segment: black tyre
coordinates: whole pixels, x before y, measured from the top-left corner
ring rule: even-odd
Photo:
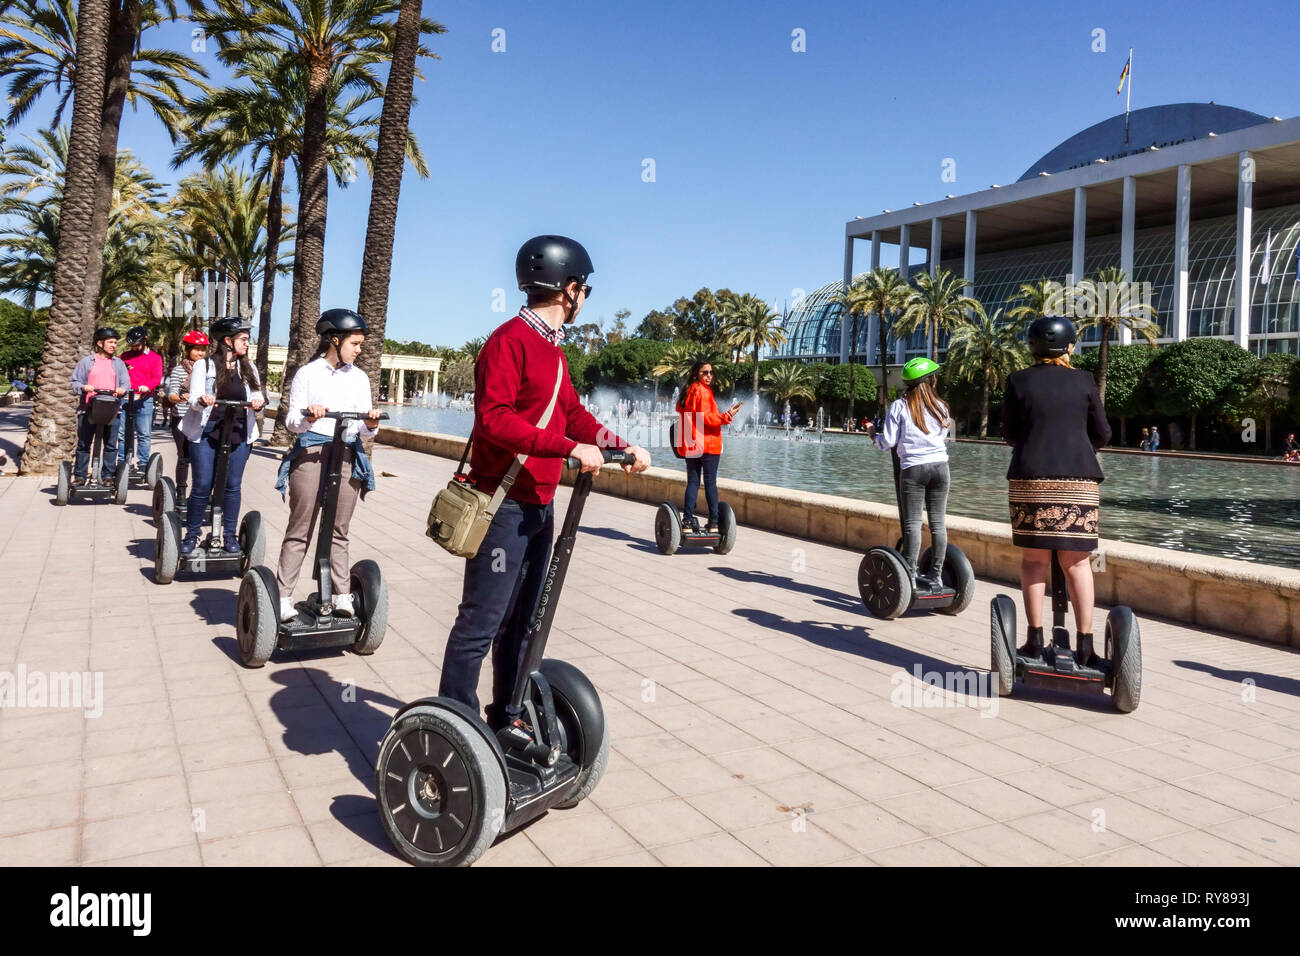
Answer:
[[[355,614],[361,628],[352,648],[355,653],[363,655],[373,654],[382,643],[385,635],[388,610],[388,595],[382,571],[375,561],[367,559],[354,564],[350,571],[351,592],[353,596]]]
[[[238,540],[242,553],[239,565],[239,572],[242,578],[252,567],[262,565],[265,555],[266,542],[264,526],[259,512],[252,511],[247,513],[241,520],[238,532]]]
[[[399,853],[408,861],[421,866],[467,866],[476,861],[498,836],[504,822],[507,785],[493,750],[479,732],[458,714],[432,705],[420,705],[406,712],[390,729],[383,740],[376,765],[376,793],[382,825]]]
[[[179,566],[179,549],[181,538],[181,528],[179,518],[174,512],[165,512],[156,529],[155,580],[159,584],[170,584],[174,579]]]
[[[178,510],[175,486],[171,478],[167,476],[161,476],[158,482],[153,488],[153,515],[156,526],[160,523],[164,513]]]
[[[655,540],[660,553],[666,555],[672,555],[680,547],[682,532],[681,520],[676,508],[671,504],[666,502],[660,505],[656,513],[655,524]]]
[[[942,583],[957,592],[953,604],[946,608],[937,609],[942,613],[952,615],[959,614],[969,606],[973,598],[975,585],[975,577],[969,561],[961,550],[954,544],[948,542],[945,552],[945,558],[941,574]],[[923,552],[918,563],[919,571],[923,574],[928,574],[932,565],[933,551],[932,546]]]
[[[610,746],[609,729],[597,691],[583,673],[572,665],[560,660],[545,659],[539,668],[552,689],[561,738],[561,747],[570,758],[582,768],[570,796],[554,806],[560,809],[567,809],[577,805],[595,789],[607,768]]]
[[[860,594],[869,611],[875,616],[887,620],[895,619],[910,607],[913,596],[911,577],[898,553],[892,549],[877,546],[866,553],[859,567],[858,581]]]
[[[157,453],[152,453],[148,460],[145,475],[147,484],[151,489],[157,487],[159,480],[162,476],[163,464],[163,460],[161,455]]]
[[[737,526],[734,512],[728,504],[724,502],[719,504],[719,542],[713,549],[715,553],[722,555],[729,553],[735,545],[737,533]]]
[[[1015,679],[1016,649],[1015,645],[1016,623],[1016,603],[1007,595],[997,595],[991,602],[991,647],[992,669],[997,678],[999,696],[1007,696],[1012,693]]]
[[[119,505],[125,505],[129,489],[130,475],[129,467],[127,462],[123,461],[116,475],[114,485],[114,502]]]
[[[1130,608],[1121,606],[1112,609],[1108,615],[1106,626],[1106,654],[1111,663],[1111,681],[1114,706],[1121,712],[1129,713],[1137,709],[1140,701],[1142,670],[1140,635],[1137,619]]]
[[[241,660],[245,666],[252,668],[263,666],[276,648],[279,633],[278,590],[272,573],[264,566],[254,566],[242,578],[238,595],[236,621],[237,639]]]
[[[72,476],[70,462],[61,462],[58,467],[56,489],[56,504],[60,506],[66,506],[70,498],[72,490]]]

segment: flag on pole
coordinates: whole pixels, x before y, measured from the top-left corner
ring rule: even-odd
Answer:
[[[1271,228],[1267,235],[1265,248],[1259,276],[1260,282],[1265,285],[1269,284],[1271,276]]]
[[[1124,85],[1129,75],[1132,57],[1132,52],[1130,49],[1130,53],[1125,65],[1122,70],[1117,91],[1117,96],[1123,91]]]

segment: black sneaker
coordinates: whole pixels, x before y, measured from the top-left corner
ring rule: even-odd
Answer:
[[[1027,629],[1027,642],[1016,650],[1020,656],[1027,657],[1041,657],[1043,646],[1043,627],[1031,627]]]
[[[1097,668],[1102,661],[1095,653],[1093,646],[1093,633],[1076,633],[1076,663],[1091,668]]]

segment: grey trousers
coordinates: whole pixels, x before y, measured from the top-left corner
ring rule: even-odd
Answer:
[[[921,511],[924,504],[930,527],[933,555],[930,573],[936,577],[941,574],[947,543],[945,523],[946,504],[949,492],[950,476],[948,462],[943,462],[915,465],[901,472],[902,511],[903,517],[903,553],[910,569],[915,572],[920,553],[921,537]]]
[[[330,445],[323,445],[305,449],[294,462],[288,479],[290,515],[281,549],[277,575],[277,586],[282,597],[291,597],[310,543],[319,513],[318,500],[320,488],[329,467]],[[330,563],[333,594],[350,594],[350,580],[348,554],[348,529],[362,486],[360,481],[350,477],[354,455],[351,448],[344,447],[343,473],[333,531]]]

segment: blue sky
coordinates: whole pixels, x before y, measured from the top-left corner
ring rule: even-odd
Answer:
[[[427,181],[408,171],[403,184],[388,317],[388,336],[454,346],[488,332],[517,308],[513,257],[521,241],[542,231],[571,235],[586,244],[595,263],[594,294],[581,319],[612,322],[615,310],[629,308],[633,325],[647,312],[704,286],[751,292],[779,305],[840,275],[845,220],[1014,181],[1034,160],[1074,132],[1124,110],[1114,90],[1129,47],[1134,47],[1133,108],[1188,101],[1213,101],[1282,117],[1300,115],[1300,85],[1295,82],[1295,7],[1285,2],[1254,2],[1232,17],[1210,2],[1049,4],[1041,3],[664,2],[633,4],[556,0],[543,4],[425,1],[424,12],[449,28],[431,42],[441,60],[424,62],[412,122],[431,167]],[[346,191],[331,185],[322,307],[355,306],[369,197],[365,171]],[[174,183],[168,140],[151,115],[127,112],[121,140],[163,179]],[[189,25],[169,25],[147,35],[148,44],[188,48]],[[278,285],[272,340],[286,341],[290,282]],[[54,101],[46,100],[8,137],[12,140],[46,121]],[[956,160],[956,183],[939,179],[944,158]],[[492,311],[495,289],[504,289],[509,313]],[[1096,29],[1105,30],[1105,52],[1092,52]],[[504,30],[505,52],[492,52],[495,29]],[[644,160],[654,160],[655,182],[643,182]],[[218,78],[222,71],[209,53],[197,55]],[[804,31],[806,52],[792,51],[796,29]]]

